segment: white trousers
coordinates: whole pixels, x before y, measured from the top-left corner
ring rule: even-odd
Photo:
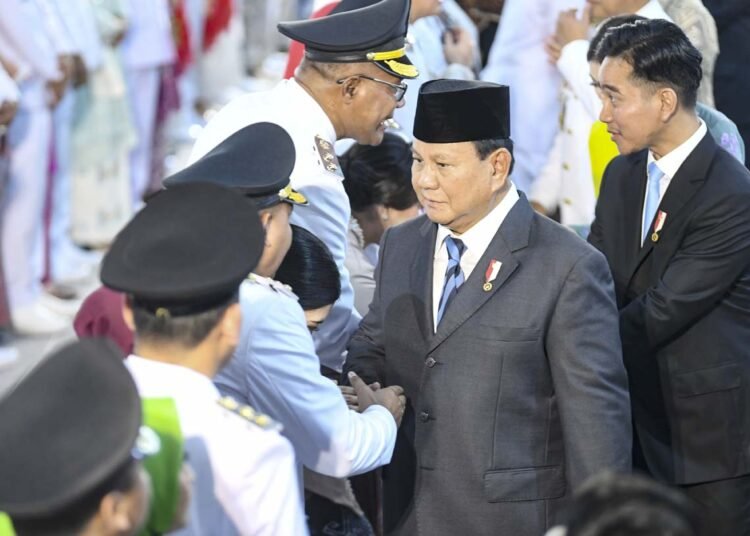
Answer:
[[[46,108],[25,109],[20,108],[10,128],[8,134],[10,153],[10,169],[8,189],[6,194],[2,238],[3,258],[9,305],[12,310],[30,305],[40,296],[43,255],[43,215],[45,195],[47,190],[47,179],[52,119],[50,110]]]
[[[71,145],[72,125],[75,102],[75,90],[70,86],[61,101],[53,112],[54,150],[56,166],[52,184],[52,194],[51,215],[49,232],[50,242],[50,264],[52,281],[63,277],[80,268],[70,264],[74,261],[69,254],[75,247],[70,237],[71,215],[70,211],[71,203]]]
[[[138,207],[142,205],[142,198],[150,182],[152,154],[160,78],[158,66],[139,69],[125,69],[125,75],[128,91],[128,97],[134,125],[138,137],[135,147],[131,150],[130,157],[131,181],[133,201],[133,206]]]

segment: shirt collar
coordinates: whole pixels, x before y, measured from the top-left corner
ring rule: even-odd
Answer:
[[[707,128],[705,123],[702,119],[698,118],[700,123],[699,127],[690,137],[677,147],[657,160],[649,149],[648,156],[648,165],[655,161],[659,169],[671,180],[676,174],[681,166],[707,133]]]
[[[180,393],[187,393],[203,394],[213,397],[220,397],[219,393],[209,377],[186,367],[145,358],[132,354],[126,360],[126,364],[131,371],[141,392],[145,396],[155,396],[156,394],[173,395]]]
[[[480,257],[487,248],[506,217],[515,204],[519,199],[519,195],[517,189],[511,182],[510,187],[505,196],[499,204],[483,218],[468,230],[462,234],[455,233],[445,226],[439,225],[437,233],[435,255],[438,254],[446,237],[450,235],[461,240],[469,251],[475,256]]]

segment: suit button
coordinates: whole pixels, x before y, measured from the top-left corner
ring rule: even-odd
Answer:
[[[428,368],[430,368],[434,367],[437,362],[436,361],[434,358],[430,356],[426,359],[425,363]]]
[[[425,423],[429,421],[430,417],[429,413],[425,411],[423,411],[419,413],[419,418],[421,422]]]

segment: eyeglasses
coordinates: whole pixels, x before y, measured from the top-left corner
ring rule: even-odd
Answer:
[[[405,83],[396,84],[362,74],[356,74],[336,81],[337,84],[342,84],[347,80],[353,78],[361,78],[385,85],[391,88],[393,96],[396,102],[400,102],[404,97],[408,87]]]

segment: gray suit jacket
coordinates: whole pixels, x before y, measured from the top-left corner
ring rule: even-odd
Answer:
[[[432,325],[432,264],[437,225],[422,217],[390,230],[383,238],[376,277],[377,287],[371,308],[350,344],[347,370],[354,370],[368,380],[404,386],[409,402],[391,464],[384,471],[384,509],[386,530],[393,534],[538,536],[550,526],[571,490],[591,475],[604,469],[630,471],[631,423],[626,373],[621,359],[617,311],[610,272],[603,256],[568,230],[532,211],[523,195],[499,229],[479,263],[450,304],[435,334]],[[486,267],[494,258],[503,264],[490,292],[483,290]]]

